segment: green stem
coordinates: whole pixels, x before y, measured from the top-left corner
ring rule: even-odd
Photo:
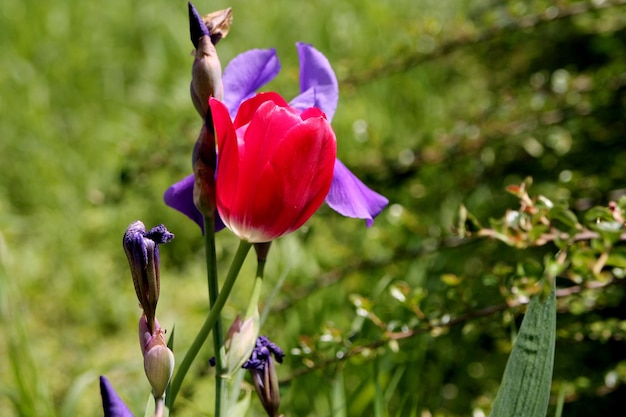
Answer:
[[[233,260],[227,275],[221,291],[218,296],[205,321],[185,355],[181,364],[172,381],[168,406],[172,410],[177,395],[183,381],[191,365],[214,326],[221,311],[224,306],[233,287],[242,265],[251,246],[249,242],[241,241]]]
[[[258,259],[256,274],[251,297],[245,315],[244,321],[251,318],[256,314],[258,314],[258,304],[260,297],[264,274],[265,260]],[[241,367],[234,375],[236,376],[230,381],[239,381],[239,383],[235,382],[230,386],[232,386],[230,394],[230,403],[235,404],[238,400],[240,393],[241,382],[245,373]]]
[[[164,417],[165,415],[165,406],[163,397],[161,397],[157,399],[155,397],[155,410],[154,417]]]
[[[211,216],[204,215],[204,230],[205,254],[207,269],[207,280],[208,284],[210,308],[213,309],[219,294],[219,287],[217,269],[216,249],[215,242],[215,219]],[[225,404],[225,400],[226,390],[224,378],[221,377],[224,371],[223,343],[223,330],[220,312],[218,312],[215,324],[213,327],[213,342],[216,365],[215,367],[216,371],[216,390],[215,417],[220,417],[224,414],[222,408]]]
[[[258,260],[257,269],[254,283],[252,293],[249,304],[247,308],[246,314],[244,320],[249,318],[253,316],[258,310],[258,303],[260,296],[264,274],[265,261]]]

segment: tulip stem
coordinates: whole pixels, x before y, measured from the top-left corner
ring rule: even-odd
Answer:
[[[215,221],[214,216],[210,216],[204,215],[204,230],[205,254],[207,269],[207,280],[208,284],[210,308],[213,308],[218,297],[219,293],[215,239]],[[213,340],[215,359],[216,377],[216,390],[215,417],[220,417],[224,414],[222,408],[225,404],[225,398],[223,397],[226,393],[225,381],[222,375],[224,372],[224,364],[225,360],[223,347],[223,330],[221,316],[219,310],[213,330]]]
[[[258,312],[258,303],[260,296],[263,280],[264,274],[265,260],[259,260],[257,265],[257,269],[251,297],[246,313],[244,320],[251,317]]]
[[[241,241],[232,262],[221,291],[218,296],[205,321],[185,355],[171,383],[170,393],[168,407],[172,410],[177,395],[183,381],[193,361],[197,355],[211,331],[214,327],[218,317],[227,300],[248,252],[252,245],[249,242]]]

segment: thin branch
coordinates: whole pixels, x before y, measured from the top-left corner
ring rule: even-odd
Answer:
[[[573,235],[558,230],[553,228],[551,232],[543,234],[533,242],[527,242],[529,246],[542,246],[550,242],[552,242],[558,239],[574,243],[574,242],[587,241],[600,238],[602,236],[598,233],[590,230],[586,228],[582,231]],[[491,229],[484,228],[478,232],[478,236],[483,237],[487,237],[500,240],[501,233]],[[626,232],[620,235],[619,241],[626,241]]]
[[[389,265],[389,259],[396,261],[400,261],[410,259],[414,259],[447,249],[455,248],[477,242],[480,239],[453,237],[447,237],[439,240],[437,244],[432,246],[409,249],[402,247],[396,247],[394,253],[388,258],[377,260],[368,260],[356,259],[352,262],[345,262],[342,266],[323,274],[319,276],[310,284],[295,288],[289,289],[290,298],[283,300],[277,300],[272,307],[272,313],[280,312],[288,309],[295,304],[311,295],[315,292],[333,285],[339,282],[349,272],[368,270],[383,267]]]
[[[528,304],[529,300],[523,299],[519,299],[510,302],[489,306],[478,310],[472,311],[460,316],[446,321],[442,321],[438,323],[428,322],[422,327],[400,332],[386,332],[384,336],[379,339],[366,344],[354,347],[346,352],[337,357],[323,360],[305,368],[301,368],[296,370],[286,378],[280,381],[283,383],[287,383],[296,378],[341,362],[360,354],[366,351],[378,348],[392,341],[403,341],[439,328],[450,328],[456,325],[461,324],[473,319],[490,316],[497,313],[516,308]],[[560,289],[556,289],[556,298],[565,298],[580,293],[585,290],[594,290],[604,288],[615,283],[615,280],[604,282],[597,281]]]
[[[582,2],[559,7],[555,6],[549,7],[542,13],[514,18],[504,24],[499,24],[489,28],[481,30],[474,34],[467,34],[443,42],[436,50],[429,54],[425,54],[415,51],[411,54],[394,60],[385,59],[379,60],[373,60],[385,63],[353,75],[349,75],[339,81],[343,87],[352,87],[370,82],[378,78],[402,72],[422,64],[445,56],[460,48],[481,43],[492,39],[505,33],[536,26],[558,20],[569,18],[596,10],[612,8],[626,5],[626,0],[614,0],[601,2]]]

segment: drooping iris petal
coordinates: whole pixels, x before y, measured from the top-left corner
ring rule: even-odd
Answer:
[[[203,215],[196,209],[193,199],[194,177],[193,173],[180,181],[174,184],[167,189],[164,195],[164,200],[167,205],[183,213],[196,223],[203,229]]]
[[[104,417],[133,417],[131,412],[113,388],[105,376],[100,376],[100,388],[104,413]]]
[[[300,62],[300,82],[301,94],[292,100],[289,105],[300,110],[311,107],[317,107],[324,111],[329,121],[332,120],[338,103],[338,84],[336,76],[328,59],[319,51],[309,44],[298,42],[297,46]],[[386,198],[370,189],[355,176],[341,161],[337,160],[331,189],[326,199],[326,203],[334,210],[345,216],[349,217],[365,219],[369,228],[373,223],[373,218],[380,213],[389,202]]]
[[[298,52],[300,64],[300,89],[301,93],[288,104],[293,107],[300,110],[304,110],[308,108],[315,107],[321,109],[326,115],[328,121],[331,122],[337,107],[339,92],[337,78],[328,59],[319,51],[311,45],[300,42],[296,44]]]
[[[373,218],[379,214],[388,203],[388,199],[381,195],[370,189],[357,178],[353,173],[349,171],[341,161],[337,160],[335,164],[333,180],[330,191],[326,198],[326,202],[332,209],[345,216],[349,217],[365,219],[368,227],[373,224]]]
[[[267,242],[293,231],[302,226],[320,206],[329,190],[332,179],[336,150],[335,135],[320,109],[311,109],[300,114],[295,110],[272,101],[274,94],[262,94],[250,100],[253,106],[245,103],[241,106],[245,113],[252,115],[249,123],[235,130],[225,105],[216,100],[210,100],[218,141],[218,164],[216,190],[218,211],[225,224],[241,238],[251,242]]]
[[[170,207],[175,209],[184,214],[200,226],[201,229],[204,230],[204,223],[203,216],[196,207],[193,200],[194,176],[191,174],[168,188],[164,194],[164,202]],[[219,217],[220,216],[216,216],[215,223],[215,232],[222,230],[225,226]]]
[[[280,64],[275,49],[254,49],[243,53],[234,58],[225,69],[222,80],[224,88],[224,102],[232,119],[234,119],[240,104],[245,100],[253,96],[257,90],[277,76],[280,70]]]

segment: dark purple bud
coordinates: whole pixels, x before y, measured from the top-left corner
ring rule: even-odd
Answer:
[[[124,249],[128,259],[136,294],[147,318],[149,330],[153,333],[155,313],[160,291],[160,260],[158,244],[170,242],[175,237],[162,224],[146,232],[144,224],[140,221],[136,221],[129,226],[124,234],[123,243]]]
[[[206,36],[210,36],[210,33],[202,18],[194,6],[190,1],[188,4],[189,15],[190,33],[191,40],[195,48],[198,48],[199,41],[201,37]]]
[[[281,348],[272,342],[265,336],[258,336],[255,347],[249,360],[243,364],[243,368],[248,369],[263,370],[268,362],[271,360],[272,354],[278,363],[282,363],[285,354],[282,352]]]
[[[278,380],[272,357],[281,364],[284,357],[282,350],[265,336],[260,336],[257,339],[255,348],[249,360],[242,366],[250,371],[255,389],[269,417],[277,417],[280,401],[280,396]]]
[[[104,417],[133,417],[131,412],[113,388],[105,376],[100,376],[100,388],[104,413]]]

